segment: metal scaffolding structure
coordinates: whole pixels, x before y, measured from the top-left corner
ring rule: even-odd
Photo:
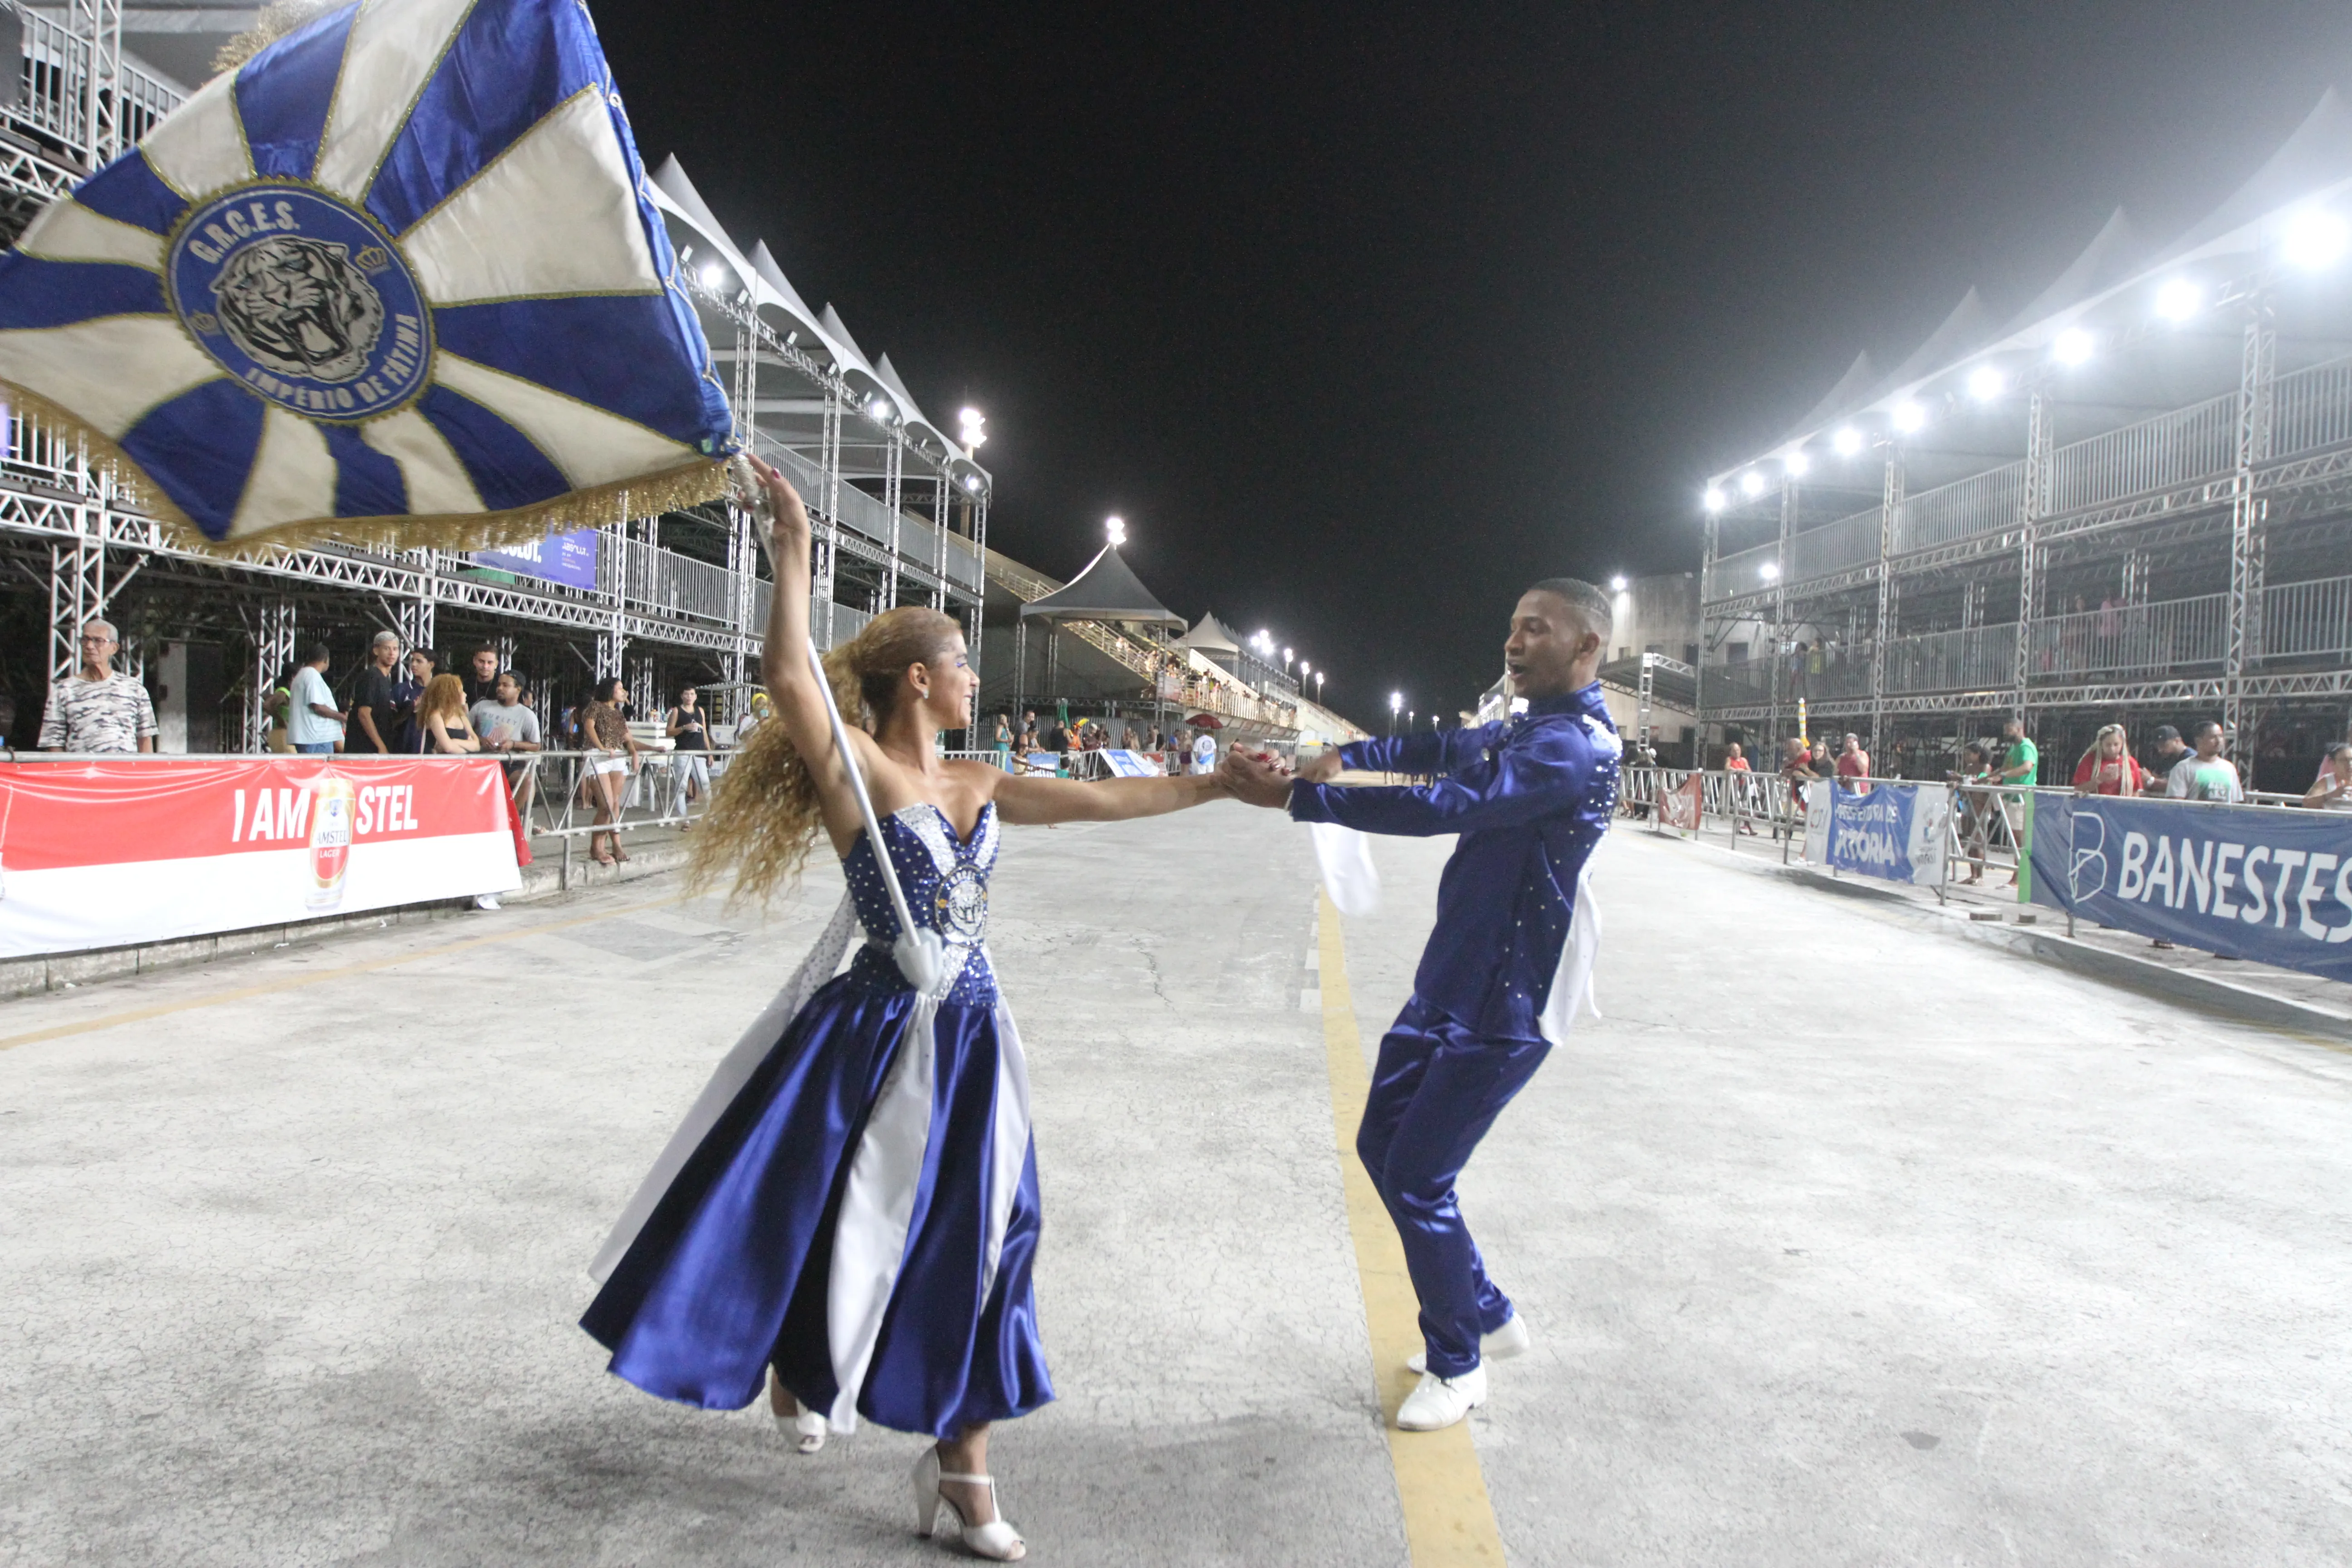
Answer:
[[[1958,744],[2014,714],[2063,766],[2103,721],[2140,729],[2204,717],[2221,721],[2242,759],[2294,751],[2296,768],[2319,736],[2343,736],[2352,689],[2352,121],[2330,94],[2262,171],[2178,243],[2134,257],[2119,214],[2060,280],[2006,325],[1992,320],[1974,293],[1892,375],[1873,377],[1864,358],[1782,441],[1709,482],[1703,576],[1702,724],[1712,739],[1788,736],[1796,710],[1866,731],[1883,767],[1934,776]]]
[[[763,554],[748,513],[721,503],[597,530],[593,583],[573,585],[518,572],[514,563],[428,550],[394,553],[330,545],[254,549],[227,559],[177,548],[77,444],[8,409],[0,449],[0,613],[39,596],[43,680],[71,668],[79,621],[104,613],[120,624],[130,666],[166,641],[219,644],[234,678],[211,697],[220,746],[259,747],[263,701],[300,637],[334,646],[337,671],[356,667],[372,630],[390,626],[412,647],[485,641],[519,664],[530,694],[559,704],[593,676],[622,676],[643,710],[657,710],[673,682],[700,683],[730,717],[752,680],[769,601]],[[762,244],[741,253],[673,159],[651,178],[648,195],[667,224],[682,275],[734,404],[737,439],[782,468],[807,500],[818,538],[812,626],[830,647],[893,604],[925,603],[958,616],[978,653],[991,478],[967,450],[931,424],[885,357],[869,363],[831,306],[811,313]],[[0,239],[12,243],[34,214],[171,110],[186,91],[123,51],[121,0],[70,0],[63,15],[0,6],[21,25],[16,99],[0,102]],[[15,676],[20,703],[40,700],[27,659]]]

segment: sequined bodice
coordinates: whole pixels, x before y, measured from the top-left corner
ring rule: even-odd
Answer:
[[[992,803],[984,805],[969,841],[960,839],[944,812],[929,803],[908,806],[881,819],[882,831],[914,920],[941,935],[951,965],[961,966],[943,1001],[971,1005],[993,1005],[998,994],[985,949],[989,899],[988,879],[1000,848],[999,826]],[[842,864],[867,942],[853,958],[851,973],[882,989],[905,989],[908,984],[888,953],[898,933],[898,923],[867,837],[862,833]]]

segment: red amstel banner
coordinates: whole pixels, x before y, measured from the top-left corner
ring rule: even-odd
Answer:
[[[25,761],[0,767],[0,957],[27,956],[190,937],[440,899],[511,890],[521,885],[503,769],[495,760],[283,755],[253,759]]]

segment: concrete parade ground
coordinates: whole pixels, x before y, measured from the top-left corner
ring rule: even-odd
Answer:
[[[1045,1216],[1037,1296],[1058,1403],[995,1434],[1003,1506],[1044,1564],[2325,1564],[2352,1558],[2352,1055],[2097,984],[1696,846],[1620,829],[1601,851],[1599,1006],[1498,1123],[1462,1184],[1472,1227],[1536,1335],[1463,1432],[1391,1440],[1381,1418],[1403,1380],[1371,1347],[1410,1342],[1410,1311],[1344,1176],[1332,1104],[1406,994],[1447,841],[1381,841],[1385,911],[1342,926],[1319,905],[1306,833],[1276,815],[1226,804],[1150,823],[1008,831],[990,943],[1030,1056]],[[915,1539],[903,1483],[919,1440],[868,1426],[800,1458],[761,1408],[721,1415],[662,1404],[617,1382],[575,1321],[593,1292],[583,1266],[713,1065],[791,969],[839,895],[828,867],[763,919],[683,897],[673,878],[0,1005],[0,1563],[10,1564],[892,1564],[952,1561],[961,1548]]]

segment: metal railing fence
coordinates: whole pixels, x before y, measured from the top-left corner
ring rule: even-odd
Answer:
[[[2227,595],[2219,594],[2141,605],[2114,606],[2036,620],[2031,626],[2028,651],[2029,672],[2034,675],[2075,675],[2113,671],[2154,670],[2221,662],[2227,646]]]
[[[1909,497],[1899,505],[1890,549],[1896,555],[1945,544],[2018,524],[2024,495],[2025,464],[2021,461]]]
[[[1894,694],[2007,688],[2013,677],[2016,626],[2012,623],[1893,638],[1887,647],[1886,689]]]
[[[1884,507],[1874,507],[1821,527],[1792,535],[1790,543],[1789,574],[1792,582],[1806,581],[1877,561]]]
[[[2238,396],[2233,392],[2058,448],[2053,458],[2053,510],[2065,512],[2163,489],[2229,471],[2234,466]]]

